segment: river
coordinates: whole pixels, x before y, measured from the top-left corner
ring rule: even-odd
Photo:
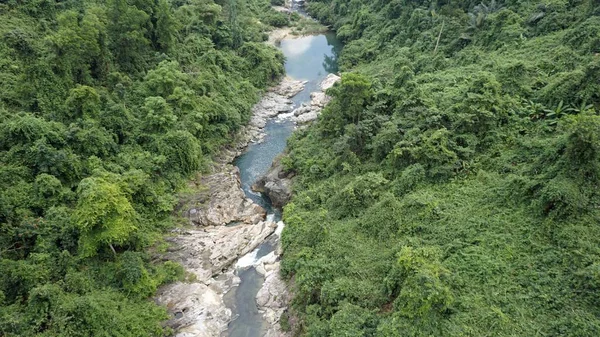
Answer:
[[[324,34],[294,38],[283,39],[279,46],[286,58],[285,67],[287,75],[295,79],[308,81],[303,91],[298,94],[292,99],[295,107],[304,102],[310,102],[310,92],[319,91],[318,85],[328,74],[337,72],[337,56],[342,47],[340,42],[336,38],[334,33],[329,32]],[[263,142],[250,145],[245,152],[236,159],[234,163],[239,169],[242,187],[247,196],[266,209],[269,217],[273,217],[278,222],[281,218],[280,210],[274,209],[266,196],[252,191],[251,186],[258,178],[267,172],[276,156],[283,152],[288,138],[294,130],[294,125],[290,120],[269,119],[264,131],[266,135]],[[266,323],[259,312],[256,303],[256,296],[264,281],[263,277],[251,266],[238,267],[236,271],[241,280],[240,285],[225,295],[225,302],[233,312],[233,320],[224,336],[237,337],[256,337],[263,336],[266,330]],[[242,259],[255,261],[275,250],[277,243],[278,236],[272,235],[253,252]]]

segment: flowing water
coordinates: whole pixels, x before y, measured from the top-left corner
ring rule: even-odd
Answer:
[[[285,68],[288,76],[296,79],[308,81],[303,91],[293,98],[294,105],[298,107],[301,103],[310,101],[310,92],[319,91],[319,84],[328,74],[337,72],[337,56],[341,48],[341,44],[335,37],[335,33],[326,33],[318,35],[286,39],[281,41],[280,47],[286,58]],[[242,258],[236,271],[241,280],[240,285],[225,295],[226,304],[233,310],[234,319],[229,325],[228,330],[225,335],[232,337],[259,337],[265,333],[266,323],[257,309],[256,296],[264,281],[263,277],[253,268],[252,263],[273,251],[276,246],[278,237],[274,235],[266,240],[257,250]],[[247,196],[266,209],[269,217],[278,222],[281,218],[280,211],[273,208],[268,198],[251,190],[251,186],[259,177],[267,172],[276,156],[283,152],[287,140],[294,128],[292,121],[272,119],[267,124],[265,128],[266,135],[263,142],[250,145],[245,153],[238,157],[234,163],[239,168],[242,187]]]

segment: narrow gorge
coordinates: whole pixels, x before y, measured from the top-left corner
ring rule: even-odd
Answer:
[[[277,158],[284,151],[287,139],[294,130],[314,121],[330,98],[324,92],[338,81],[336,59],[342,44],[330,33],[297,37],[290,35],[287,29],[273,31],[269,42],[280,48],[286,58],[286,75],[277,86],[270,88],[252,110],[253,115],[249,124],[238,132],[234,146],[224,150],[213,168],[213,174],[201,176],[190,184],[193,189],[202,191],[181,200],[179,208],[181,214],[191,225],[175,230],[171,239],[171,248],[163,258],[181,263],[192,277],[185,281],[169,285],[161,289],[156,301],[167,307],[172,317],[167,323],[179,337],[204,336],[288,336],[280,329],[279,320],[288,307],[289,296],[286,283],[279,277],[279,238],[284,225],[281,219],[281,208],[291,195],[291,182],[283,172]]]

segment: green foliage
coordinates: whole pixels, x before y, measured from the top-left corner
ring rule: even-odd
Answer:
[[[163,284],[182,278],[182,267],[170,262],[160,262],[145,252],[159,240],[172,223],[172,213],[177,201],[176,194],[188,178],[198,172],[222,146],[231,142],[236,131],[249,120],[252,106],[262,90],[283,73],[283,57],[276,49],[261,42],[268,25],[260,22],[270,4],[262,0],[221,2],[188,0],[176,1],[162,0],[5,1],[0,6],[0,259],[0,336],[167,336],[170,332],[160,323],[167,319],[165,310],[147,299]],[[286,24],[287,17],[273,15],[271,25]]]
[[[74,215],[74,222],[81,233],[80,244],[82,257],[93,256],[102,245],[124,244],[136,229],[137,216],[126,195],[117,182],[111,181],[107,178],[94,176],[83,179],[78,185],[78,200]]]
[[[295,172],[294,199],[284,209],[282,273],[293,285],[293,313],[299,318],[298,334],[314,336],[531,336],[537,335],[592,336],[600,334],[598,298],[599,214],[599,147],[598,46],[598,3],[591,1],[408,1],[318,0],[308,3],[309,13],[335,28],[339,38],[347,42],[340,56],[342,80],[329,91],[333,99],[315,125],[294,134],[288,144],[288,155],[282,160],[287,170]]]

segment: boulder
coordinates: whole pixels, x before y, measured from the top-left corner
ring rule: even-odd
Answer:
[[[332,97],[328,96],[323,92],[314,92],[310,94],[311,98],[311,106],[314,106],[322,109],[323,108],[330,102],[331,98]]]
[[[224,165],[220,172],[210,175],[201,177],[195,183],[194,187],[198,192],[193,195],[186,198],[180,203],[179,209],[183,210],[183,215],[193,224],[199,226],[214,226],[225,225],[234,222],[240,222],[250,224],[254,224],[264,219],[266,212],[263,208],[256,204],[250,199],[246,197],[241,187],[238,168],[232,165]]]
[[[290,98],[294,96],[303,90],[305,85],[308,82],[306,81],[295,80],[291,78],[286,76],[279,84],[271,89],[271,91],[277,94],[285,97]]]
[[[313,109],[313,107],[309,105],[307,105],[303,103],[300,107],[296,108],[293,112],[293,115],[296,116],[296,117],[301,115],[312,111]]]
[[[185,283],[179,282],[168,286],[164,289],[157,299],[158,302],[166,306],[172,317],[165,324],[177,331],[176,337],[206,337],[219,336],[222,332],[226,330],[228,322],[230,321],[232,313],[224,304],[222,294],[212,288],[208,285],[201,283]]]
[[[321,82],[320,87],[323,92],[330,88],[336,83],[341,80],[341,77],[335,74],[328,74],[325,79]]]
[[[265,336],[291,336],[291,334],[281,331],[280,321],[282,316],[288,308],[291,298],[287,284],[280,278],[280,267],[279,256],[273,252],[260,259],[256,268],[258,272],[262,274],[265,278],[263,285],[257,294],[256,299],[259,310],[262,314],[268,324],[268,330]]]
[[[253,118],[263,118],[267,119],[279,115],[277,114],[288,112],[292,110],[292,106],[293,104],[290,99],[285,96],[279,94],[274,92],[267,92],[263,97],[253,108]]]
[[[279,157],[273,163],[271,167],[267,173],[256,181],[252,188],[254,191],[263,193],[269,197],[273,206],[280,208],[290,200],[292,194],[291,187],[292,184],[290,175],[286,172],[284,170]]]
[[[295,117],[292,120],[297,124],[306,124],[315,120],[318,119],[318,118],[320,111],[318,112],[314,110],[311,110],[311,111]]]

